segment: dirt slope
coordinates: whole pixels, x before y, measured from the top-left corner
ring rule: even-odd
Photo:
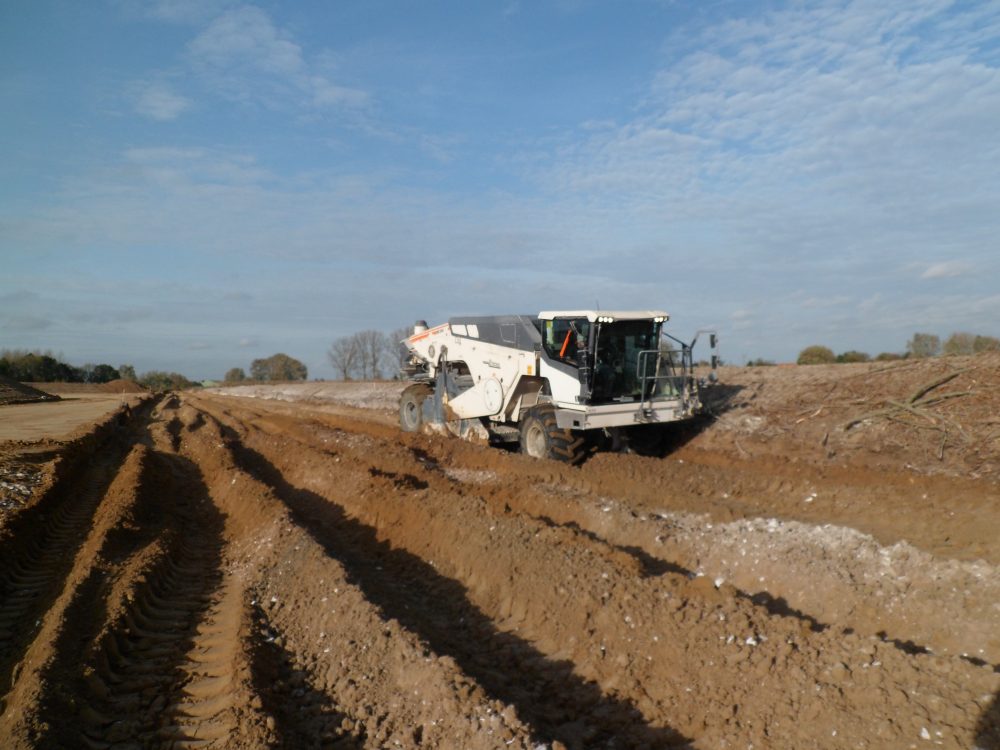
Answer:
[[[58,400],[58,396],[53,395],[23,383],[0,376],[0,406],[5,405]]]
[[[577,469],[431,436],[401,434],[383,419],[290,403],[191,394],[146,405],[125,426],[110,421],[40,465],[41,479],[31,498],[0,527],[0,684],[8,687],[0,716],[0,745],[13,748],[98,747],[562,748],[633,747],[992,748],[1000,743],[997,513],[989,482],[965,479],[754,460],[691,441],[665,460],[602,454]],[[978,524],[959,517],[977,502]]]
[[[871,469],[1000,480],[1000,353],[847,365],[789,366],[721,369],[721,385],[707,397],[717,418],[694,442],[700,447],[720,449],[745,458],[767,456],[824,466],[861,466]]]

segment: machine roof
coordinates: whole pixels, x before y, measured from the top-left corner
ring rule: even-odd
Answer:
[[[574,311],[543,311],[538,314],[538,319],[547,320],[573,318],[586,318],[591,322],[595,322],[598,317],[609,317],[615,320],[641,320],[659,317],[668,320],[670,315],[663,311],[652,310],[630,311],[604,310],[578,310]]]

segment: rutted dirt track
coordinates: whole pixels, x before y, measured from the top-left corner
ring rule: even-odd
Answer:
[[[576,469],[433,436],[404,435],[378,415],[203,394],[149,401],[122,424],[116,418],[59,450],[32,500],[10,516],[0,531],[0,747],[576,748],[606,747],[789,748],[1000,747],[1000,576],[1000,551],[990,536],[954,550],[952,527],[970,540],[977,531],[952,513],[996,485],[928,477],[916,488],[902,477],[753,465],[687,446],[665,460],[602,454]],[[941,513],[931,530],[892,521],[921,496]],[[871,481],[880,481],[879,511],[870,509]]]

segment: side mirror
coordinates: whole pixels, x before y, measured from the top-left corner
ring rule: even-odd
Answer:
[[[717,336],[715,333],[711,333],[709,339],[710,347],[714,349],[717,345]]]

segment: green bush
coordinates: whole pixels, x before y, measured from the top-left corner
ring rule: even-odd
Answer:
[[[871,361],[870,355],[866,353],[852,350],[839,354],[836,358],[837,363],[862,363]]]
[[[944,355],[952,356],[957,355],[970,355],[974,353],[974,345],[976,338],[975,334],[960,332],[954,332],[944,342],[942,351]]]
[[[977,335],[974,340],[973,345],[973,352],[978,353],[992,351],[1000,351],[1000,339],[990,336],[985,336]]]
[[[175,372],[151,371],[142,375],[138,382],[151,390],[156,391],[179,390],[197,386],[198,384],[188,380],[185,376]]]
[[[303,363],[283,353],[279,353],[265,359],[256,359],[251,363],[250,372],[253,379],[259,381],[291,381],[307,379],[307,368]]]
[[[802,365],[827,364],[835,363],[837,360],[832,350],[827,347],[819,345],[814,345],[805,348],[800,353],[797,360],[797,364]]]

